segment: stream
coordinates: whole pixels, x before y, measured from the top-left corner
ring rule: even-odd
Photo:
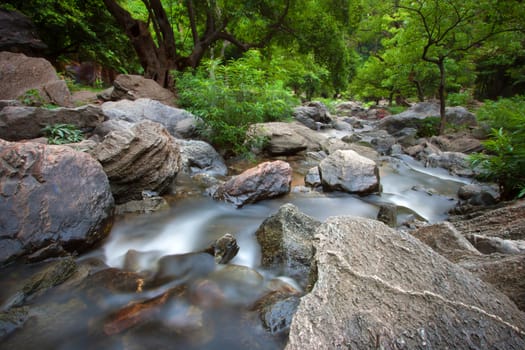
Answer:
[[[218,202],[198,193],[175,201],[169,210],[150,214],[121,217],[115,224],[110,236],[101,247],[76,259],[81,266],[88,266],[97,273],[75,287],[60,286],[32,300],[32,315],[37,317],[9,336],[0,345],[0,349],[47,348],[60,349],[282,349],[286,342],[285,335],[272,335],[263,328],[256,312],[249,308],[267,289],[270,283],[283,283],[299,288],[291,279],[260,268],[260,249],[254,234],[264,219],[273,214],[285,203],[292,203],[305,213],[321,221],[330,216],[347,215],[376,218],[380,203],[391,203],[398,206],[398,223],[414,218],[435,223],[446,218],[448,210],[456,205],[458,187],[472,180],[451,176],[444,170],[424,168],[420,163],[407,156],[384,157],[379,160],[382,194],[362,197],[340,193],[324,193],[317,191],[306,191],[300,186],[284,197],[257,203],[238,209],[229,204]],[[220,304],[204,307],[185,294],[185,290],[153,312],[138,310],[135,316],[147,320],[135,326],[133,317],[121,323],[118,312],[133,302],[157,299],[165,293],[173,293],[174,284],[159,285],[137,294],[137,275],[129,271],[129,252],[134,252],[133,269],[149,276],[155,273],[159,259],[165,255],[182,254],[200,251],[225,233],[232,233],[236,238],[240,249],[237,255],[227,266],[219,266],[208,278],[211,282],[196,283],[197,292],[211,293],[212,298],[218,294],[216,286],[220,288]],[[9,267],[0,282],[4,287],[0,295],[0,305],[5,303],[15,289],[13,278],[22,279],[31,273],[20,267]],[[101,260],[114,270],[99,266]],[[294,177],[301,178],[303,174],[299,173]],[[39,269],[37,265],[29,270]]]

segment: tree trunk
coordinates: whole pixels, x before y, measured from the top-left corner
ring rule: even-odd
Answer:
[[[436,64],[438,65],[440,73],[440,81],[438,91],[439,98],[440,104],[440,120],[439,135],[443,135],[445,130],[446,122],[445,103],[446,105],[445,96],[445,71],[444,58],[440,57]]]

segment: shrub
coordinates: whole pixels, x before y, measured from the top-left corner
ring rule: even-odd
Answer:
[[[298,104],[297,99],[293,97],[291,92],[283,87],[283,83],[273,75],[271,68],[263,70],[264,65],[259,52],[251,50],[247,52],[243,58],[223,64],[217,60],[209,60],[194,72],[185,72],[176,77],[179,100],[179,105],[189,110],[196,115],[202,118],[203,122],[199,129],[202,136],[216,146],[241,154],[249,151],[249,147],[246,143],[246,132],[249,125],[256,123],[283,120],[292,117],[292,106]]]
[[[82,141],[84,138],[81,130],[78,129],[75,125],[69,124],[56,124],[52,125],[48,125],[41,130],[47,138],[49,144],[60,145],[60,144],[75,143]]]
[[[439,135],[440,117],[436,117],[432,116],[433,117],[428,117],[423,119],[417,120],[416,123],[415,127],[418,131],[417,136],[420,137],[429,137],[437,135]]]
[[[453,93],[449,93],[447,97],[446,104],[448,106],[462,106],[466,107],[470,105],[471,105],[474,100],[470,91],[464,91],[463,92]]]
[[[488,102],[478,110],[477,115],[479,120],[487,124],[492,130],[488,140],[484,141],[485,153],[478,153],[471,156],[472,165],[481,167],[484,171],[480,178],[486,180],[495,182],[499,185],[502,199],[506,200],[525,195],[525,113],[525,97],[516,97],[509,99],[501,99],[495,102]]]

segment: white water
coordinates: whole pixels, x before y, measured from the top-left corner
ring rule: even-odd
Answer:
[[[104,246],[106,261],[110,266],[123,267],[125,253],[132,249],[147,254],[148,259],[143,259],[143,268],[150,268],[162,255],[187,253],[204,249],[217,238],[228,232],[236,237],[241,250],[232,263],[253,267],[259,266],[260,252],[254,233],[264,219],[276,212],[281,205],[288,202],[294,204],[303,212],[321,221],[330,216],[347,215],[376,218],[379,203],[392,203],[408,209],[400,212],[398,220],[402,220],[407,217],[410,210],[426,220],[434,222],[446,219],[447,211],[455,205],[457,189],[469,180],[451,176],[442,169],[433,169],[425,168],[407,156],[384,163],[380,168],[382,191],[381,195],[361,197],[340,193],[327,194],[317,193],[293,193],[281,198],[265,201],[238,209],[229,204],[218,202],[206,197],[197,197],[180,200],[169,211],[144,215],[121,221],[116,224],[109,239]]]

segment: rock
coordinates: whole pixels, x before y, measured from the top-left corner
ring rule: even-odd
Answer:
[[[410,127],[406,127],[397,132],[392,135],[396,138],[396,142],[400,144],[404,147],[408,147],[413,146],[417,144],[417,138],[418,130],[415,128]]]
[[[142,199],[142,192],[146,190],[154,191],[161,194],[168,190],[171,183],[179,170],[179,150],[177,145],[164,127],[157,123],[149,121],[143,121],[130,128],[111,132],[107,134],[103,141],[91,152],[95,158],[99,160],[108,176],[113,194],[117,203],[120,204],[132,200]]]
[[[203,251],[213,256],[216,263],[219,264],[226,264],[232,260],[237,254],[239,250],[239,247],[236,240],[234,236],[229,233],[227,233],[220,237],[212,243],[210,247]]]
[[[185,110],[172,107],[150,98],[139,98],[135,100],[121,100],[114,102],[104,102],[101,107],[105,115],[111,120],[123,120],[132,123],[136,123],[145,120],[150,120],[158,123],[162,125],[168,130],[170,134],[176,137],[188,138],[196,135],[196,126],[198,119],[193,115]]]
[[[200,253],[194,253],[170,255],[165,256],[160,259],[158,263],[158,269],[155,275],[153,283],[154,286],[162,285],[172,281],[177,281],[177,284],[179,284],[207,276],[216,269],[215,261],[213,256],[207,253],[202,252]]]
[[[204,173],[210,175],[227,176],[228,170],[224,160],[211,145],[203,141],[195,140],[180,140],[179,142],[181,157],[181,171],[191,176]]]
[[[8,51],[16,53],[22,53],[29,56],[37,56],[43,53],[47,46],[38,36],[36,28],[28,17],[16,11],[12,11],[5,9],[0,9],[0,51]]]
[[[316,268],[313,258],[314,253],[312,240],[317,229],[321,223],[300,212],[297,207],[291,204],[286,204],[281,206],[278,212],[265,220],[257,230],[255,234],[261,247],[261,267],[268,268],[274,270],[278,274],[293,278],[303,289],[310,291],[316,278]]]
[[[379,206],[379,210],[377,216],[377,220],[381,221],[382,222],[391,227],[396,227],[397,225],[397,206],[392,204],[382,204]]]
[[[481,151],[483,148],[479,139],[475,138],[469,133],[461,132],[463,133],[457,133],[437,136],[433,136],[430,138],[430,142],[435,145],[439,147],[439,149],[443,151],[454,152],[466,153],[468,154]]]
[[[413,237],[393,230],[379,222],[367,219],[347,217],[331,217],[316,232],[315,248],[319,279],[312,291],[302,298],[291,325],[287,350],[302,349],[335,349],[339,348],[362,349],[380,348],[387,349],[465,349],[498,347],[508,349],[522,349],[525,345],[525,315],[503,294],[437,254]]]
[[[296,295],[289,295],[278,293],[272,293],[257,302],[256,308],[264,327],[272,334],[282,334],[287,335],[294,315],[301,299]]]
[[[61,124],[71,124],[86,132],[91,132],[106,119],[100,108],[93,105],[87,105],[82,107],[72,108],[62,108],[52,109],[29,107],[6,107],[0,110],[0,138],[10,141],[15,141],[36,138],[42,136],[42,129],[48,125]]]
[[[487,185],[467,184],[460,187],[458,191],[458,197],[460,200],[460,206],[466,205],[479,206],[487,207],[496,204],[498,201],[499,195],[495,189]]]
[[[232,264],[228,264],[210,274],[208,278],[213,282],[223,291],[225,299],[229,301],[231,304],[247,306],[253,305],[253,303],[261,297],[264,291],[264,277],[256,270],[246,266]]]
[[[467,236],[467,238],[472,244],[476,249],[484,254],[488,254],[499,253],[511,255],[516,254],[525,254],[525,241],[521,240],[512,240],[502,239],[498,237],[488,237],[488,236],[472,234]]]
[[[374,192],[379,190],[379,173],[378,168],[375,162],[367,158],[361,156],[354,151],[350,150],[338,150],[320,162],[319,169],[323,190],[328,191],[342,191],[350,193],[354,193],[365,194]]]
[[[149,197],[140,200],[133,200],[120,205],[116,205],[115,214],[120,215],[128,213],[150,213],[158,211],[165,210],[169,209],[169,205],[163,197],[157,196]]]
[[[319,171],[318,167],[313,167],[311,168],[310,168],[305,176],[304,181],[306,186],[309,186],[313,188],[319,187],[322,185]]]
[[[421,120],[430,117],[439,117],[440,113],[439,108],[439,103],[429,102],[421,102],[414,105],[402,113],[386,117],[381,120],[378,125],[381,129],[386,129],[391,135],[407,127],[419,128]],[[457,126],[465,125],[466,126],[471,126],[476,125],[476,120],[474,115],[462,107],[446,107],[446,114],[447,122]]]
[[[99,163],[86,153],[74,151],[66,146],[49,146],[33,143],[11,143],[0,140],[0,215],[0,264],[6,263],[20,256],[28,255],[52,243],[57,243],[69,252],[81,252],[96,244],[108,235],[111,227],[114,204],[107,177]]]
[[[347,101],[337,104],[335,108],[337,115],[344,116],[353,116],[362,117],[366,112],[366,110],[360,103],[352,101]]]
[[[115,119],[111,119],[105,121],[96,127],[92,133],[102,139],[108,134],[113,131],[117,131],[129,129],[134,126],[134,124],[124,120]]]
[[[214,199],[230,202],[239,207],[262,200],[284,195],[290,192],[292,176],[292,169],[288,163],[279,160],[277,161],[260,163],[257,167],[249,169],[238,175],[221,185],[213,195]]]
[[[426,165],[432,167],[441,167],[447,169],[452,174],[459,176],[470,177],[475,175],[477,173],[472,168],[470,164],[468,156],[465,154],[457,152],[443,152],[438,154],[436,153],[428,155]]]
[[[264,140],[262,148],[252,150],[257,154],[265,152],[273,156],[282,155],[291,155],[296,154],[302,151],[319,151],[325,137],[298,123],[270,122],[272,123],[261,123],[252,125],[247,132],[248,138]]]
[[[525,255],[513,255],[491,254],[492,255],[470,256],[463,257],[457,264],[467,270],[485,282],[489,283],[506,295],[515,303],[520,310],[525,311]]]
[[[464,236],[480,234],[489,237],[498,237],[503,239],[520,240],[525,240],[525,200],[520,200],[507,206],[485,212],[474,214],[476,216],[465,219],[461,217],[452,217],[449,219],[457,230]]]
[[[0,53],[0,75],[2,78],[2,89],[0,89],[0,100],[14,99],[21,98],[27,92],[33,95],[38,93],[38,97],[45,102],[57,104],[63,106],[71,106],[71,97],[69,91],[65,86],[65,82],[60,82],[53,66],[47,60],[40,58],[27,57],[26,55],[4,51]]]
[[[452,262],[456,262],[466,255],[473,255],[478,256],[482,254],[461,234],[457,231],[451,223],[447,222],[441,223],[423,227],[411,232],[412,235],[430,247],[435,251]]]
[[[332,118],[326,106],[321,102],[317,101],[313,101],[307,103],[302,106],[296,107],[293,113],[295,119],[309,128],[313,130],[319,130],[328,126],[331,126]]]
[[[162,87],[152,79],[148,79],[138,75],[131,75],[121,74],[116,77],[113,90],[111,94],[111,99],[114,101],[123,99],[134,100],[142,98],[147,98],[159,101],[164,104],[170,106],[174,106],[175,98],[174,94],[170,91]]]

